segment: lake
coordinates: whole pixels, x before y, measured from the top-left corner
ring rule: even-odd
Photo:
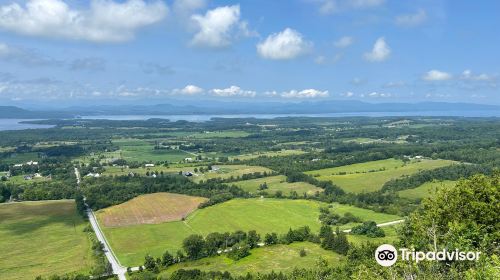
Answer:
[[[33,120],[21,119],[0,119],[0,131],[11,130],[35,129],[45,128],[49,128],[54,127],[53,125],[45,125],[29,124],[24,124],[19,122],[26,121],[31,121]]]
[[[208,121],[213,118],[252,118],[269,119],[281,117],[353,117],[357,116],[374,117],[380,117],[428,116],[443,117],[447,116],[464,117],[500,117],[500,111],[487,111],[429,111],[407,112],[361,112],[339,113],[304,114],[222,114],[203,114],[181,115],[105,115],[83,116],[82,119],[97,119],[120,120],[145,120],[153,118],[158,118],[167,119],[173,122],[183,120],[194,122],[201,122]],[[20,121],[25,121],[25,119],[0,119],[0,131],[11,130],[34,129],[47,128],[54,127],[51,125],[23,124]]]

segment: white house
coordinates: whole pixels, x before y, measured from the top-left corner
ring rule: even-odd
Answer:
[[[153,167],[156,165],[154,164],[148,163],[150,164],[145,164],[145,167]]]

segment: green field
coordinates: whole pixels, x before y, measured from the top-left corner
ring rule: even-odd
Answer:
[[[273,171],[265,167],[242,165],[217,165],[213,167],[218,170],[211,171],[207,171],[203,173],[194,171],[194,169],[202,167],[207,168],[207,165],[194,165],[190,164],[190,166],[177,167],[163,166],[132,168],[126,168],[117,166],[113,167],[113,166],[106,167],[106,172],[102,175],[126,175],[131,172],[143,175],[147,172],[163,171],[165,174],[170,173],[176,174],[180,172],[192,172],[195,176],[190,177],[193,181],[197,182],[204,180],[215,178],[227,179],[232,176],[235,178],[242,175],[257,172],[265,172],[270,173]]]
[[[214,167],[219,169],[218,170],[209,172],[201,173],[196,174],[193,178],[194,181],[197,182],[204,180],[215,178],[226,179],[233,177],[234,178],[247,174],[258,172],[264,173],[262,172],[272,173],[273,171],[265,167],[258,166],[236,165],[218,165]],[[182,170],[185,171],[187,170]]]
[[[392,179],[395,179],[405,175],[410,175],[416,173],[421,170],[433,169],[450,165],[455,162],[447,160],[432,160],[428,159],[414,160],[405,165],[402,160],[392,159],[373,161],[325,169],[309,171],[305,173],[313,176],[320,180],[327,181],[331,181],[346,191],[356,193],[377,191],[381,189],[384,183]]]
[[[0,204],[0,255],[0,279],[6,280],[11,279],[33,279],[38,275],[48,276],[50,275],[77,272],[88,273],[93,263],[90,240],[83,230],[86,224],[76,212],[74,200],[62,200],[60,201],[46,201]]]
[[[262,156],[273,157],[278,156],[282,156],[297,155],[304,154],[305,152],[301,150],[280,150],[282,151],[277,151],[259,152],[250,154],[246,154],[230,157],[231,160],[246,160],[256,158]]]
[[[279,176],[274,176],[262,178],[247,180],[230,183],[236,185],[246,191],[251,193],[255,193],[259,192],[259,186],[266,183],[269,188],[263,191],[273,194],[277,191],[282,191],[283,195],[288,195],[292,191],[296,191],[300,195],[306,193],[309,195],[313,195],[317,192],[321,192],[324,190],[308,183],[304,182],[298,182],[290,183],[286,182],[286,177],[282,175],[277,175]]]
[[[404,190],[398,192],[399,196],[402,197],[412,199],[420,199],[428,197],[437,189],[444,188],[449,188],[454,187],[457,183],[457,181],[452,181],[447,180],[443,181],[437,181],[427,182],[416,188]]]
[[[120,140],[113,140],[113,144],[119,145],[120,149],[120,157],[126,160],[133,161],[143,162],[144,161],[148,162],[149,161],[162,161],[177,162],[183,160],[188,157],[195,157],[191,154],[180,150],[172,150],[166,149],[154,150],[154,144],[143,140],[135,139],[122,139]]]
[[[308,225],[315,232],[319,231],[320,224],[318,220],[319,212],[319,207],[327,205],[314,201],[303,200],[267,199],[235,199],[224,203],[198,210],[190,214],[185,221],[170,222],[152,225],[141,225],[121,227],[102,227],[113,249],[124,266],[131,266],[141,264],[146,254],[151,254],[158,257],[166,250],[176,252],[181,246],[183,239],[189,235],[195,233],[205,235],[212,232],[230,232],[238,230],[255,230],[262,234],[271,232],[286,233],[290,227],[295,228]],[[335,212],[342,214],[346,212],[350,212],[364,220],[373,220],[378,223],[391,221],[400,219],[400,217],[381,213],[346,205],[336,205],[332,206]],[[349,224],[340,228],[349,228],[354,224]]]
[[[288,272],[296,268],[309,268],[314,266],[320,257],[326,260],[330,265],[334,265],[344,261],[344,257],[331,251],[324,250],[317,244],[306,242],[299,242],[288,245],[283,245],[267,246],[251,250],[251,255],[237,261],[232,260],[224,256],[217,256],[179,264],[170,267],[159,275],[166,276],[179,269],[197,269],[205,271],[227,271],[234,275],[244,275],[247,273],[267,273],[273,271],[279,271]],[[306,256],[300,257],[299,253],[302,248],[307,252]]]
[[[27,152],[25,153],[14,153],[9,157],[0,159],[0,163],[13,164],[20,164],[25,163],[29,161],[39,161],[39,157],[38,153],[34,152]]]

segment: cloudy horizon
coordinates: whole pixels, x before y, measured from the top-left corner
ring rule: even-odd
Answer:
[[[76,104],[88,102],[152,100],[159,103],[177,99],[263,102],[270,101],[286,102],[332,100],[338,99],[371,102],[465,102],[487,104],[500,104],[498,83],[500,78],[499,56],[500,39],[495,36],[495,26],[500,26],[500,19],[494,13],[500,9],[498,1],[482,1],[481,5],[467,1],[423,0],[408,2],[385,0],[309,0],[275,1],[143,0],[94,0],[86,2],[69,0],[0,0],[0,96],[5,104],[14,104],[39,102],[67,104]]]

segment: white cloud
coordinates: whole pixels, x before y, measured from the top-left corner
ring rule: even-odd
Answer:
[[[180,91],[181,93],[187,95],[194,95],[199,94],[203,92],[203,89],[197,86],[193,85],[188,85],[181,90]]]
[[[348,36],[345,36],[334,42],[334,46],[338,48],[345,48],[349,46],[353,43],[353,38]]]
[[[452,79],[453,76],[449,73],[437,70],[431,70],[424,74],[422,78],[427,81],[443,81]]]
[[[322,91],[314,89],[306,89],[301,91],[293,90],[287,92],[283,92],[280,97],[287,98],[313,98],[328,97],[329,95],[328,91]]]
[[[234,38],[238,35],[247,37],[255,35],[255,32],[249,31],[248,27],[248,23],[244,21],[240,21],[240,5],[234,5],[232,6],[228,6],[220,7],[207,11],[205,15],[194,15],[191,17],[197,26],[198,30],[191,41],[191,45],[215,48],[220,48],[229,46]]]
[[[62,65],[62,62],[41,54],[35,50],[28,49],[18,46],[11,46],[4,43],[0,43],[0,59],[25,65],[32,66],[58,66]]]
[[[354,93],[349,91],[350,92],[341,93],[340,95],[344,97],[353,97],[355,94]]]
[[[233,85],[228,88],[222,89],[213,89],[210,91],[213,95],[221,97],[255,97],[256,95],[256,91],[244,90],[239,87]]]
[[[495,80],[495,76],[489,75],[484,73],[482,74],[474,75],[471,70],[464,70],[461,76],[461,79],[465,80],[474,81],[491,81]],[[1,54],[1,50],[0,52]]]
[[[368,94],[368,97],[377,98],[387,98],[392,96],[392,94],[390,93],[382,93],[376,92],[372,92]]]
[[[286,60],[295,58],[309,51],[312,47],[312,43],[305,40],[301,34],[295,30],[287,28],[283,31],[278,33],[270,34],[265,40],[257,45],[257,51],[260,56],[267,59],[280,60]]]
[[[25,5],[14,3],[8,5],[0,6],[0,29],[32,36],[64,38],[75,40],[84,40],[96,42],[120,42],[132,39],[138,29],[161,21],[167,14],[169,8],[161,1],[156,1],[149,3],[142,0],[130,0],[123,2],[115,2],[111,0],[91,0],[89,9],[73,9],[62,0],[28,0]]]
[[[326,15],[342,11],[350,10],[355,9],[360,9],[371,8],[379,6],[385,3],[385,0],[311,0],[319,5],[319,12],[324,15]]]
[[[403,26],[416,26],[421,24],[426,21],[427,17],[427,13],[422,9],[420,9],[413,14],[409,14],[401,15],[396,17],[396,24]]]
[[[11,51],[9,46],[3,43],[0,43],[0,57],[3,57],[9,55]]]
[[[368,61],[375,62],[381,62],[385,60],[389,57],[391,53],[391,49],[385,41],[384,37],[379,37],[376,41],[371,52],[365,53],[365,57]]]

